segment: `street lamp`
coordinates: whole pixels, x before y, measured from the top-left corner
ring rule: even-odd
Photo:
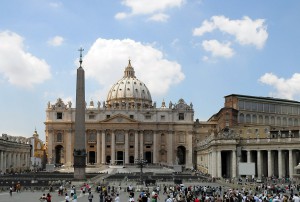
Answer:
[[[141,158],[139,159],[135,159],[135,164],[137,164],[140,168],[140,183],[143,184],[142,173],[143,175],[143,168],[144,166],[147,162],[147,160]]]

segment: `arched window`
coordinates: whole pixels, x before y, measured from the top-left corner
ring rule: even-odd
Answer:
[[[265,116],[265,124],[269,124],[269,116]]]
[[[277,117],[276,121],[276,125],[279,126],[281,125],[281,118],[279,117]]]
[[[289,126],[293,126],[293,119],[291,118],[289,118],[288,124]]]
[[[287,119],[284,117],[282,121],[282,125],[285,126],[287,126]]]
[[[271,124],[274,125],[275,125],[275,117],[273,115],[271,118]]]
[[[258,116],[254,115],[252,117],[252,123],[256,124],[257,122],[257,117]]]
[[[263,116],[261,115],[259,115],[259,124],[263,124]]]
[[[246,123],[251,123],[251,118],[250,114],[247,114],[246,117]]]
[[[294,119],[294,126],[298,126],[298,119]]]
[[[239,116],[239,121],[240,123],[244,123],[244,114],[241,113]]]
[[[95,131],[91,131],[88,136],[88,142],[96,142],[96,132]]]

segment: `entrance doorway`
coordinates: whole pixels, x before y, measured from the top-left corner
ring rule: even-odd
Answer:
[[[93,165],[94,164],[96,163],[95,158],[95,151],[89,151],[89,157],[88,161],[89,159],[88,163]]]
[[[179,146],[177,149],[177,161],[178,165],[185,165],[186,163],[186,148],[183,146]]]
[[[57,166],[61,166],[64,162],[64,155],[63,146],[59,145],[58,144],[55,148],[55,161],[54,161],[56,165]]]
[[[124,155],[123,151],[117,151],[117,159],[115,160],[117,160],[115,164],[118,165],[123,165],[124,163]]]
[[[152,152],[148,151],[146,152],[145,153],[145,160],[147,160],[147,163],[152,163]]]

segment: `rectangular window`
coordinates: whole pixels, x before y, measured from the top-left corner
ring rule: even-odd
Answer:
[[[239,101],[238,104],[239,110],[245,109],[244,108],[244,101]]]
[[[247,110],[251,110],[251,102],[247,101],[249,102],[245,102],[245,109]]]
[[[263,112],[263,104],[262,103],[258,103],[258,110],[259,112]]]
[[[134,119],[134,115],[130,115],[130,118],[133,119]]]
[[[110,115],[106,115],[107,120],[109,117],[110,119]]]
[[[184,113],[179,113],[179,115],[178,119],[180,120],[184,120]]]
[[[151,115],[145,115],[145,119],[149,120],[150,118],[151,120]]]
[[[151,146],[146,146],[146,148],[151,148]]]
[[[134,146],[132,145],[130,145],[130,148],[134,148]]]
[[[165,115],[161,115],[161,120],[165,120]]]
[[[62,112],[57,112],[57,119],[62,119]]]
[[[274,104],[270,104],[270,113],[275,113],[275,105]]]
[[[107,145],[107,148],[110,148],[110,145]]]
[[[95,119],[95,115],[89,115],[89,119]]]

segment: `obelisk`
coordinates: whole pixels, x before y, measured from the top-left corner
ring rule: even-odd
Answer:
[[[86,109],[85,102],[85,73],[83,68],[82,67],[82,53],[84,49],[81,48],[79,49],[80,53],[80,57],[79,62],[80,64],[77,70],[76,94],[76,104],[75,125],[74,151],[73,153],[74,157],[74,179],[77,180],[82,180],[86,179],[85,170],[86,166],[86,162],[85,131],[85,107]]]

